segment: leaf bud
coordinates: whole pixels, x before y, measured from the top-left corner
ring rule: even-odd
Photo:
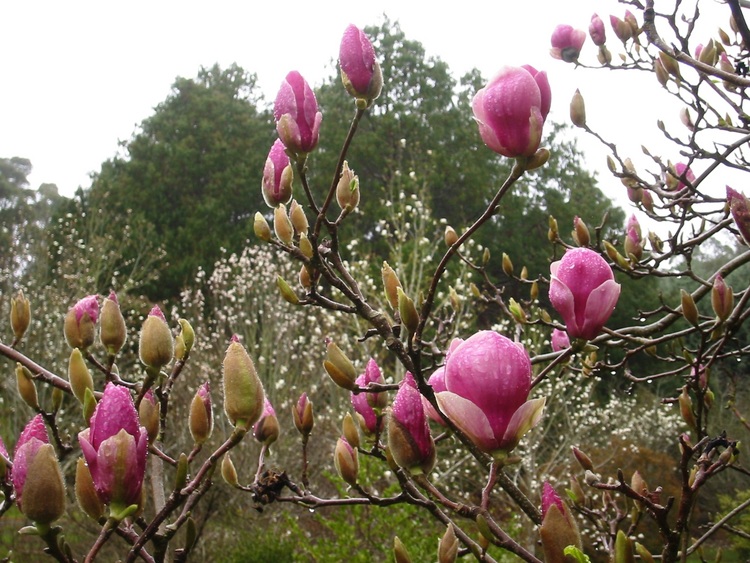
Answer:
[[[654,59],[654,70],[656,77],[658,81],[661,86],[666,87],[669,81],[669,73],[666,69],[661,59]]]
[[[223,455],[221,466],[221,473],[222,477],[226,483],[233,487],[238,487],[239,485],[238,475],[235,467],[231,459],[229,451]]]
[[[570,499],[577,505],[586,505],[586,496],[584,491],[576,477],[573,475],[571,475],[570,480],[570,488],[567,492]]]
[[[622,530],[618,530],[615,543],[614,563],[634,563],[635,561],[633,551],[633,542]]]
[[[718,31],[721,42],[725,45],[729,46],[733,43],[732,42],[728,34],[721,28],[719,28]]]
[[[525,312],[519,303],[515,299],[511,297],[508,304],[508,308],[510,312],[516,321],[521,324],[525,324],[527,320],[527,317]]]
[[[57,387],[53,387],[51,395],[52,412],[55,413],[59,410],[62,404],[64,397],[64,393],[61,389]]]
[[[389,266],[387,262],[384,262],[381,272],[385,295],[386,299],[393,309],[397,309],[399,300],[398,297],[398,289],[402,288],[400,281],[394,270]]]
[[[470,291],[472,295],[476,298],[481,298],[481,293],[477,285],[472,282],[470,285]]]
[[[572,123],[579,128],[586,128],[586,116],[584,100],[578,88],[574,94],[570,103],[570,118]]]
[[[513,264],[509,256],[505,253],[503,253],[502,258],[502,268],[504,273],[509,277],[513,277]]]
[[[98,522],[104,515],[104,511],[105,507],[96,491],[90,471],[83,457],[77,460],[75,480],[75,495],[79,506],[89,517]]]
[[[539,286],[537,281],[533,281],[530,287],[530,297],[531,301],[536,301],[538,297],[539,293]]]
[[[458,236],[456,232],[452,227],[448,225],[445,229],[444,239],[446,246],[450,247],[454,245],[458,240]]]
[[[356,486],[358,477],[359,466],[357,450],[353,448],[345,438],[341,437],[337,442],[334,453],[334,463],[339,476],[347,483],[352,486]]]
[[[572,445],[571,450],[575,458],[584,470],[593,471],[594,467],[592,462],[588,455],[578,448]]]
[[[687,386],[684,386],[678,400],[679,403],[680,413],[685,423],[693,430],[697,430],[697,424],[692,406],[692,399],[688,393]]]
[[[298,296],[285,280],[279,275],[277,275],[277,286],[283,299],[289,303],[293,305],[297,305],[300,301]]]
[[[24,366],[17,362],[16,368],[17,386],[19,395],[28,406],[38,412],[39,406],[37,390],[31,372]]]
[[[489,248],[485,248],[483,252],[482,261],[482,266],[486,266],[490,260],[491,255],[490,252]]]
[[[645,546],[635,541],[635,550],[639,557],[642,563],[654,563],[655,561],[653,555],[647,550]]]
[[[612,55],[606,45],[601,45],[597,54],[597,59],[601,65],[605,66],[610,64],[612,60]]]
[[[641,495],[646,495],[648,491],[648,487],[646,482],[641,475],[639,471],[635,470],[631,478],[630,486],[632,490]]]
[[[394,536],[394,555],[395,563],[412,563],[412,560],[405,546],[397,536]]]
[[[269,225],[266,219],[260,212],[256,212],[254,219],[254,223],[253,227],[256,237],[265,242],[270,242],[271,238],[271,230]]]
[[[438,550],[438,563],[455,563],[457,556],[459,545],[458,538],[456,537],[454,528],[452,523],[449,523],[447,527],[446,531],[439,541]]]
[[[185,353],[189,354],[193,347],[195,342],[195,333],[190,323],[184,318],[180,318],[178,322],[181,328],[181,332],[180,333],[183,339],[185,347]]]
[[[304,289],[309,290],[312,286],[312,279],[309,272],[308,266],[302,265],[299,273],[298,278],[300,284]]]
[[[342,434],[349,444],[354,448],[358,448],[360,444],[360,438],[358,428],[350,412],[345,414],[342,424]]]
[[[344,161],[341,174],[336,189],[336,200],[342,210],[346,211],[350,211],[354,209],[358,206],[360,200],[359,179],[349,167],[347,161]]]
[[[155,443],[158,438],[160,427],[160,414],[161,406],[154,395],[153,391],[149,389],[142,398],[138,406],[138,411],[140,423],[147,431],[149,444]]]
[[[309,239],[303,231],[300,235],[298,246],[300,250],[305,257],[309,259],[313,257],[314,251],[313,247]]]
[[[10,316],[11,326],[16,342],[20,341],[29,327],[31,318],[30,303],[21,290],[19,290],[15,298],[11,299],[11,312]]]
[[[186,454],[182,452],[179,457],[177,461],[175,476],[175,483],[174,490],[178,491],[185,487],[187,482],[188,470],[188,459]]]
[[[528,279],[528,270],[526,266],[523,266],[521,270],[520,276],[519,274],[520,279],[524,280]]]
[[[86,389],[94,391],[94,385],[92,376],[79,349],[75,347],[70,355],[68,367],[68,379],[70,383],[72,393],[82,405],[85,399]]]
[[[555,218],[550,214],[548,221],[549,228],[548,233],[548,240],[551,242],[555,242],[559,237],[559,233],[558,224]]]
[[[356,369],[349,359],[333,341],[328,341],[327,344],[326,358],[324,362],[324,368],[334,382],[341,387],[348,390],[352,390],[355,386],[355,382],[357,375]]]
[[[82,408],[84,421],[88,425],[93,414],[95,410],[97,403],[96,399],[91,389],[86,389]]]
[[[312,403],[308,398],[306,393],[303,393],[296,404],[293,408],[293,415],[295,427],[306,438],[310,434],[314,426],[314,421],[312,407]]]
[[[527,159],[525,166],[525,170],[530,171],[540,167],[547,163],[549,159],[551,154],[548,148],[540,148],[535,152],[536,153]]]
[[[734,303],[734,298],[732,288],[726,284],[722,276],[718,273],[713,282],[711,298],[712,308],[720,321],[726,321],[732,311]]]
[[[105,298],[101,307],[100,320],[100,340],[110,356],[116,355],[125,343],[127,331],[125,320],[121,312],[118,300],[114,291],[111,291],[109,297]]]
[[[292,244],[294,231],[292,224],[287,214],[286,207],[284,204],[279,204],[279,206],[274,209],[274,229],[276,236],[284,245],[289,246]]]
[[[679,64],[676,59],[671,56],[663,51],[659,51],[659,57],[662,64],[665,70],[671,75],[678,79],[681,77],[679,68]]]
[[[419,314],[413,300],[404,293],[403,288],[397,288],[399,314],[404,325],[407,329],[409,334],[414,334],[419,324]]]
[[[681,288],[681,307],[684,318],[691,324],[697,327],[699,324],[699,314],[694,300],[691,294]]]
[[[197,390],[192,400],[189,413],[189,429],[193,439],[196,444],[204,444],[212,434],[213,426],[213,420],[212,403],[210,393],[210,386],[207,380]]]
[[[460,297],[454,288],[450,286],[449,291],[449,299],[451,306],[454,311],[459,311],[461,305],[461,301]]]
[[[290,220],[295,232],[301,235],[304,234],[306,235],[309,227],[309,224],[303,208],[297,201],[293,199],[290,205],[289,214]]]

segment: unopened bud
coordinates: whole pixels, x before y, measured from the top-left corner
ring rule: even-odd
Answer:
[[[669,74],[662,62],[661,59],[654,59],[654,71],[658,81],[661,86],[666,87],[669,81]]]
[[[526,161],[525,168],[528,171],[530,171],[540,167],[547,163],[549,159],[551,154],[548,148],[540,148]]]
[[[585,247],[589,246],[590,242],[590,233],[588,228],[584,221],[577,216],[575,216],[573,222],[574,226],[573,237],[576,242],[578,246]]]
[[[572,446],[571,449],[574,456],[577,461],[581,466],[585,470],[593,471],[594,467],[592,462],[588,455],[581,450],[574,446]]]
[[[334,463],[339,476],[347,483],[354,487],[357,483],[359,467],[357,450],[352,447],[346,439],[343,437],[338,439],[334,453]]]
[[[277,286],[283,299],[289,303],[293,305],[297,305],[300,301],[298,296],[285,280],[279,275],[277,277]]]
[[[446,226],[444,235],[444,239],[446,246],[450,247],[454,245],[458,240],[458,236],[455,230],[450,226]]]
[[[360,443],[360,438],[358,428],[350,412],[345,414],[342,424],[342,434],[349,444],[355,449],[359,447]]]
[[[413,300],[404,293],[403,289],[399,287],[397,290],[398,298],[398,309],[402,322],[410,334],[414,334],[419,324],[419,315]]]
[[[460,297],[453,287],[449,287],[449,299],[451,306],[454,311],[458,311],[461,305],[461,301]]]
[[[26,478],[23,488],[21,510],[26,516],[37,524],[48,525],[61,517],[65,512],[67,501],[62,473],[52,444],[46,443],[41,445],[26,467]]]
[[[289,217],[295,232],[306,235],[308,230],[309,224],[303,208],[296,200],[292,200],[291,205],[290,203]]]
[[[347,161],[344,161],[342,171],[336,189],[336,196],[337,202],[342,210],[354,210],[358,205],[360,200],[359,179],[349,167]]]
[[[293,226],[287,214],[286,207],[284,204],[279,204],[278,207],[274,208],[274,231],[277,237],[284,245],[289,246],[292,244],[294,232]]]
[[[87,366],[79,349],[75,348],[71,353],[68,366],[68,379],[70,383],[72,393],[82,405],[85,399],[86,389],[93,391],[94,385],[92,376]]]
[[[387,262],[383,262],[382,272],[382,278],[384,289],[386,299],[393,309],[397,309],[398,305],[398,289],[402,288],[401,284],[394,270],[389,266]]]
[[[548,221],[549,228],[548,233],[548,241],[552,242],[556,241],[559,237],[559,232],[557,220],[550,214]]]
[[[570,114],[571,122],[576,126],[580,128],[585,128],[586,124],[586,116],[584,100],[579,90],[577,89],[574,94],[570,103]]]
[[[507,277],[513,277],[513,264],[509,256],[505,253],[503,253],[502,258],[502,268]]]
[[[37,390],[31,373],[27,368],[19,363],[17,363],[16,367],[17,387],[19,395],[28,406],[36,411],[39,411],[39,406]]]
[[[722,276],[718,273],[713,281],[711,300],[712,306],[715,313],[721,321],[725,321],[729,316],[733,309],[734,300],[732,288],[726,284]]]
[[[355,386],[355,382],[357,375],[356,369],[350,360],[343,352],[332,340],[327,343],[326,358],[324,362],[324,368],[334,382],[341,387],[348,390],[352,390]]]
[[[571,499],[576,505],[585,505],[586,501],[586,496],[584,491],[579,482],[575,476],[571,475],[570,482],[570,488],[568,491],[568,495]]]
[[[632,476],[630,486],[632,490],[641,495],[645,495],[648,491],[648,487],[646,482],[641,475],[639,471],[636,470]]]
[[[718,62],[718,53],[716,48],[716,44],[713,39],[710,39],[706,46],[701,50],[698,56],[698,60],[703,63],[708,65],[713,66]]]
[[[619,266],[624,269],[628,270],[632,267],[628,260],[623,257],[612,244],[607,241],[604,241],[604,245],[606,253],[611,260]]]
[[[531,301],[536,301],[538,297],[539,293],[539,286],[537,281],[533,281],[530,287],[530,297]]]
[[[154,395],[152,390],[149,389],[144,395],[138,406],[138,410],[140,423],[147,431],[149,443],[153,444],[158,438],[160,427],[160,414],[161,406]]]
[[[605,45],[601,45],[597,54],[597,59],[601,65],[609,65],[612,60],[612,54]]]
[[[509,298],[508,308],[514,318],[518,323],[525,324],[527,320],[527,317],[525,312],[521,306],[514,298]]]
[[[233,487],[238,487],[239,485],[238,475],[235,467],[231,459],[229,451],[224,454],[221,465],[221,473],[222,477],[226,483]]]
[[[405,546],[397,536],[394,536],[394,555],[395,563],[412,563],[412,560]]]
[[[312,403],[308,398],[306,393],[303,393],[296,404],[293,408],[293,415],[295,427],[305,437],[309,436],[314,426],[314,421],[312,407]]]
[[[125,343],[127,332],[125,321],[120,309],[119,302],[113,290],[108,297],[104,299],[101,309],[100,318],[100,340],[110,356],[117,354]]]
[[[689,111],[687,107],[683,107],[680,111],[680,119],[683,124],[688,130],[693,131],[695,130],[695,125],[693,121]]]
[[[192,400],[189,413],[188,423],[191,435],[196,444],[202,444],[206,442],[211,435],[213,427],[212,403],[210,393],[210,387],[208,382],[204,382],[197,390]]]
[[[719,37],[721,41],[724,45],[731,46],[732,42],[728,34],[721,28],[719,28],[718,31]]]
[[[699,324],[699,314],[694,300],[691,294],[681,288],[681,307],[684,318],[691,324],[697,327]]]
[[[304,232],[299,234],[300,236],[298,245],[300,250],[305,257],[309,259],[313,257],[314,251],[312,244],[306,234]]]
[[[679,64],[674,58],[663,51],[659,51],[659,57],[662,64],[665,70],[671,75],[680,80],[680,73]]]
[[[253,226],[256,237],[265,242],[270,242],[271,238],[271,230],[269,225],[267,221],[260,212],[256,212],[254,219],[254,224]]]
[[[86,424],[88,425],[96,407],[97,403],[96,399],[93,393],[90,389],[87,389],[84,396],[83,407],[82,409],[83,413],[83,418]]]
[[[139,356],[142,363],[147,366],[155,370],[159,370],[171,362],[174,354],[174,345],[171,332],[164,316],[158,305],[155,305],[144,322],[141,330],[139,344]]]
[[[489,248],[485,248],[483,252],[482,261],[482,265],[485,266],[489,263],[491,256]]]
[[[195,333],[190,323],[184,318],[180,318],[178,322],[181,328],[180,336],[182,336],[185,348],[185,353],[189,354],[193,347],[195,342]]]
[[[298,277],[301,286],[306,290],[312,288],[312,280],[309,271],[308,266],[303,265],[300,270]]]
[[[622,530],[618,530],[615,542],[615,546],[614,563],[634,563],[633,544],[632,540]]]
[[[183,452],[181,452],[179,457],[178,457],[175,475],[175,481],[174,490],[178,491],[185,487],[187,482],[188,470],[188,460],[187,455]]]
[[[692,400],[689,394],[686,386],[683,388],[678,400],[679,403],[680,413],[685,423],[693,430],[697,429],[697,425],[692,406]]]
[[[263,411],[265,395],[262,385],[250,356],[235,336],[231,341],[226,353],[223,363],[223,377],[224,407],[227,417],[232,424],[248,431],[260,417]]]
[[[20,289],[15,298],[11,299],[11,313],[10,317],[12,330],[16,341],[20,341],[29,327],[31,318],[30,303]]]
[[[655,560],[652,554],[647,550],[645,546],[635,541],[635,550],[639,557],[642,563],[654,563]]]

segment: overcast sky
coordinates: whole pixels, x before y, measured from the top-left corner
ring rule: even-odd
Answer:
[[[656,117],[676,121],[679,107],[671,106],[669,115],[660,115],[659,105],[663,100],[652,76],[578,69],[549,57],[549,36],[559,22],[586,30],[592,13],[598,12],[607,24],[608,44],[614,53],[620,45],[608,25],[608,14],[624,15],[624,7],[611,0],[484,2],[469,0],[450,3],[451,9],[440,8],[436,2],[410,2],[406,0],[301,2],[297,0],[255,2],[133,1],[129,2],[69,1],[14,1],[3,3],[0,48],[3,78],[0,90],[0,157],[29,157],[35,169],[30,179],[33,188],[45,182],[57,184],[63,194],[71,195],[78,186],[89,187],[89,173],[99,170],[102,162],[116,154],[119,140],[128,140],[138,126],[168,94],[176,76],[194,77],[201,66],[228,66],[233,62],[258,75],[260,86],[270,101],[288,70],[299,70],[313,86],[330,74],[332,60],[337,57],[341,35],[349,22],[361,27],[382,22],[383,13],[400,24],[408,39],[421,42],[428,54],[442,58],[457,77],[475,66],[488,78],[503,65],[529,64],[548,72],[553,94],[551,120],[567,122],[569,100],[577,86],[585,96],[590,125],[602,124],[616,141],[618,134],[629,134],[637,153],[642,142],[658,135],[654,125]],[[606,152],[591,141],[583,141],[589,169],[603,170]],[[726,28],[725,6],[709,1],[704,9],[713,10]],[[582,59],[594,64],[596,49],[588,38]],[[617,182],[612,189],[622,191]]]

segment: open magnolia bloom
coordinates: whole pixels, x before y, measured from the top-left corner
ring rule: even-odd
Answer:
[[[540,420],[545,402],[544,398],[527,400],[531,385],[531,363],[524,347],[493,331],[480,331],[453,348],[446,362],[444,379],[446,390],[436,394],[438,404],[447,417],[482,450],[500,459],[504,458],[518,443],[524,434]]]

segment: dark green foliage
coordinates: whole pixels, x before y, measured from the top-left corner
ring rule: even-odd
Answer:
[[[211,271],[223,248],[231,252],[239,251],[252,231],[252,215],[262,204],[259,188],[263,165],[272,141],[274,129],[267,112],[256,107],[260,99],[256,91],[255,77],[235,65],[223,71],[216,65],[210,69],[202,69],[196,79],[177,78],[169,97],[141,125],[140,129],[124,147],[125,155],[105,162],[93,182],[90,195],[91,204],[121,216],[130,213],[134,220],[139,219],[152,226],[154,235],[166,250],[166,264],[159,283],[147,286],[144,291],[153,300],[175,297],[184,286],[190,283],[199,268]]]

